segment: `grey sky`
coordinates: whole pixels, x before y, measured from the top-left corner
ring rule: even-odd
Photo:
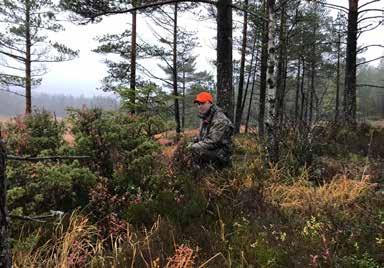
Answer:
[[[61,93],[75,95],[85,95],[90,96],[104,94],[99,90],[95,89],[100,86],[100,81],[106,74],[106,68],[103,63],[104,57],[90,51],[98,45],[94,38],[105,33],[120,33],[129,26],[130,18],[129,14],[113,16],[104,19],[101,23],[82,26],[73,25],[69,23],[65,24],[66,31],[56,34],[54,38],[63,42],[73,48],[81,50],[79,58],[69,62],[50,64],[48,67],[49,72],[44,76],[42,85],[34,91],[40,92]],[[214,66],[209,62],[216,58],[216,53],[214,49],[215,43],[214,38],[216,34],[214,19],[203,21],[199,21],[193,18],[192,14],[187,14],[179,19],[181,25],[190,31],[196,31],[201,46],[195,50],[195,55],[198,55],[197,66],[200,71],[205,70],[210,71],[215,74]],[[365,33],[359,38],[359,45],[379,44],[384,45],[384,33],[382,26],[373,32]],[[145,16],[138,14],[138,38],[148,41],[153,40],[152,34],[144,17]],[[384,48],[372,47],[364,55],[367,59],[371,59],[383,55]],[[155,62],[146,60],[141,62],[145,67],[161,76],[161,72],[157,67]],[[349,0],[336,0],[328,2],[334,4],[347,6]],[[384,9],[384,0],[377,2],[371,7]],[[369,1],[367,0],[360,0],[360,5]]]
[[[90,51],[98,46],[98,42],[94,40],[96,36],[100,36],[105,33],[120,33],[129,27],[131,18],[129,14],[126,15],[117,15],[105,18],[100,23],[81,26],[65,23],[66,31],[53,36],[55,40],[59,40],[72,48],[81,50],[78,58],[69,62],[55,63],[48,66],[49,72],[44,76],[42,85],[34,91],[60,93],[75,95],[98,95],[104,92],[95,89],[100,86],[100,81],[106,74],[107,69],[102,61],[107,57]],[[185,28],[189,31],[196,31],[199,39],[200,46],[193,53],[198,56],[197,65],[199,71],[205,70],[214,72],[214,66],[209,62],[215,59],[216,55],[214,48],[214,37],[216,33],[214,20],[200,21],[193,19],[191,14],[186,14],[179,22],[181,26]],[[137,24],[138,38],[148,42],[155,41],[150,28],[157,29],[154,25],[148,26],[151,22],[142,15],[138,14]],[[152,72],[162,76],[162,72],[157,66],[158,62],[151,60],[140,60],[140,64]]]

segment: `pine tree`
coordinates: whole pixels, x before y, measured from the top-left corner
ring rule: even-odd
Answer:
[[[44,63],[53,62],[60,62],[70,60],[77,56],[78,52],[71,49],[63,44],[51,41],[47,36],[48,32],[58,32],[64,29],[57,21],[56,17],[58,9],[51,0],[0,0],[0,21],[3,29],[0,33],[0,54],[5,61],[4,66],[9,72],[3,76],[9,85],[21,87],[25,89],[26,106],[24,111],[31,114],[32,106],[31,88],[40,84],[42,76],[46,70]]]

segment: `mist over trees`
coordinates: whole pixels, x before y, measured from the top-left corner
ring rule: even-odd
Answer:
[[[1,58],[0,65],[2,68],[0,75],[1,85],[7,87],[11,86],[16,87],[20,87],[24,89],[25,103],[25,113],[28,114],[32,112],[32,89],[41,84],[42,77],[46,72],[46,63],[69,61],[78,55],[78,51],[72,49],[61,43],[49,39],[48,34],[54,32],[59,32],[64,29],[56,17],[59,12],[58,6],[53,1],[47,0],[15,0],[11,1],[3,0],[0,3],[0,52]]]
[[[101,108],[107,110],[115,110],[119,109],[119,101],[117,98],[100,96],[88,97],[83,96],[77,97],[66,95],[56,95],[40,93],[35,93],[33,97],[33,103],[32,110],[38,109],[41,110],[45,110],[54,114],[59,117],[65,117],[67,108],[81,108],[86,107],[90,108],[95,107]],[[15,95],[11,93],[0,91],[0,116],[14,116],[24,114],[25,102],[23,97]]]

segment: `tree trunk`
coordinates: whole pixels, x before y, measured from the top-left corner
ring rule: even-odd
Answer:
[[[276,22],[275,13],[275,0],[268,0],[267,3],[269,23],[268,32],[268,60],[267,83],[268,88],[267,91],[266,113],[266,117],[267,143],[269,160],[273,162],[277,162],[279,157],[279,136],[278,138],[279,129],[278,120],[276,112],[276,73],[275,69],[276,59],[275,34],[275,26]]]
[[[357,44],[358,22],[358,0],[349,0],[348,24],[347,37],[346,59],[345,72],[344,104],[344,119],[347,124],[352,125],[356,123],[356,66]]]
[[[179,103],[178,97],[177,70],[177,16],[178,4],[176,1],[175,5],[174,16],[174,26],[173,47],[173,83],[174,103],[175,120],[176,126],[176,140],[179,140],[180,136],[181,129],[180,126]]]
[[[339,120],[340,93],[340,66],[341,48],[341,34],[339,30],[338,34],[337,51],[337,57],[336,76],[336,92],[335,111],[335,122],[337,123]]]
[[[248,71],[247,81],[245,89],[245,91],[242,102],[241,107],[241,109],[242,113],[243,113],[245,105],[246,99],[248,93],[249,85],[251,78],[252,74],[254,62],[256,45],[256,35],[253,42],[253,44],[251,54],[251,58],[249,72]],[[257,64],[257,55],[258,50],[256,50],[256,63],[254,64]]]
[[[281,127],[283,124],[284,117],[285,111],[285,98],[288,91],[287,90],[287,82],[288,64],[288,55],[287,51],[288,41],[287,39],[286,44],[284,51],[284,62],[283,79],[282,90],[281,95],[282,93],[281,104],[281,111],[280,121],[279,123]]]
[[[282,7],[281,14],[281,20],[279,34],[279,55],[278,59],[276,89],[277,91],[276,98],[277,96],[276,115],[281,122],[282,122],[283,114],[284,92],[284,83],[285,69],[285,65],[284,61],[286,52],[285,50],[286,46],[286,38],[285,29],[286,25],[285,6],[285,2]]]
[[[7,201],[6,195],[7,191],[6,172],[6,153],[5,146],[0,135],[0,267],[4,267],[7,268],[12,266],[11,254],[10,249],[9,232],[9,228],[7,204],[6,199]]]
[[[307,83],[307,90],[305,90],[305,100],[304,121],[307,125],[308,121],[309,108],[310,98],[311,81],[310,78],[310,68],[307,73],[308,80]]]
[[[31,48],[32,44],[31,43],[30,22],[30,2],[31,1],[27,0],[25,2],[25,38],[26,42],[25,67],[25,95],[26,101],[25,114],[31,114],[32,110],[31,89],[32,85],[31,68]]]
[[[298,60],[298,67],[297,71],[296,86],[295,103],[295,114],[294,118],[295,120],[295,124],[296,124],[298,119],[299,105],[299,100],[300,86],[300,82],[301,62],[300,57]]]
[[[312,57],[311,68],[311,76],[310,93],[310,97],[309,114],[309,118],[308,120],[310,125],[312,124],[313,118],[313,108],[314,104],[315,88],[315,63],[313,58]]]
[[[183,73],[182,90],[183,97],[182,102],[182,114],[181,123],[181,127],[183,130],[184,132],[185,128],[185,106],[186,90],[185,83],[186,85],[185,78],[186,80],[185,73],[185,68],[183,65]]]
[[[247,31],[248,17],[248,13],[244,11],[243,32],[241,54],[240,66],[240,70],[239,83],[237,101],[236,106],[235,127],[235,133],[239,133],[240,131],[241,121],[243,112],[242,107],[244,80],[245,59],[247,42]],[[248,0],[244,0],[244,5],[247,6],[248,4]]]
[[[258,123],[259,131],[259,136],[262,140],[264,138],[264,134],[265,112],[266,90],[267,85],[266,83],[266,79],[268,63],[268,32],[269,22],[265,21],[264,20],[263,26],[262,49],[261,56],[260,79],[260,86],[259,109]],[[267,11],[267,6],[266,1],[268,0],[265,0],[263,4],[264,13],[267,17],[268,12]]]
[[[135,96],[136,76],[136,27],[136,23],[137,15],[136,11],[132,11],[132,22],[131,43],[131,49],[130,78],[130,101],[132,105],[133,108],[131,110],[132,113],[135,113]]]
[[[312,48],[311,65],[311,73],[310,98],[309,117],[309,124],[311,125],[313,120],[314,104],[314,97],[316,93],[315,90],[315,85],[316,65],[316,38],[317,26],[315,23],[312,30],[313,42]],[[315,7],[315,11],[317,10]]]
[[[302,76],[300,88],[301,95],[301,99],[300,116],[300,123],[303,123],[304,121],[304,112],[306,99],[305,98],[304,82],[305,80],[305,61],[303,57],[302,62]]]
[[[219,0],[217,3],[217,103],[224,111],[229,118],[233,121],[234,114],[233,103],[233,88],[232,81],[233,77],[232,58],[232,10],[231,6],[232,2],[231,0]]]
[[[257,60],[258,56],[256,53],[256,59],[254,67],[253,77],[250,97],[249,101],[247,114],[245,126],[245,133],[249,132],[248,131],[249,121],[252,104],[253,97],[255,88],[255,84],[257,71]]]

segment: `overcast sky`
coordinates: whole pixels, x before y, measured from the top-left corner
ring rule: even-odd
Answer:
[[[100,81],[106,74],[107,70],[103,62],[106,57],[90,51],[98,45],[94,38],[105,33],[119,33],[128,28],[131,20],[130,14],[116,15],[106,18],[100,23],[81,26],[65,23],[66,31],[58,33],[54,38],[63,42],[72,48],[81,50],[78,58],[70,62],[56,63],[48,65],[48,72],[43,78],[43,82],[40,87],[35,89],[35,92],[46,92],[73,95],[82,95],[90,96],[103,94],[103,92],[97,89],[100,85]],[[215,71],[214,67],[210,62],[216,58],[216,53],[214,49],[216,32],[214,19],[203,21],[196,20],[190,13],[179,18],[180,25],[185,27],[188,31],[196,31],[199,39],[200,46],[195,50],[195,55],[198,55],[197,67],[200,71],[204,70],[211,71],[215,76]],[[373,32],[366,33],[361,36],[359,40],[359,45],[378,44],[384,45],[384,30],[382,26]],[[138,38],[148,41],[153,39],[148,23],[144,15],[138,14]],[[374,58],[384,54],[384,48],[371,48],[364,56],[368,59]],[[141,63],[154,72],[159,71],[155,63],[148,61]],[[329,3],[347,6],[349,0],[333,0]],[[384,9],[384,0],[381,0],[372,7]],[[367,2],[369,0],[360,0],[360,5]]]
[[[42,85],[34,91],[44,92],[61,93],[75,95],[96,95],[103,94],[102,90],[96,90],[101,85],[100,80],[106,76],[107,69],[103,61],[108,57],[91,51],[99,45],[95,38],[96,37],[106,33],[112,34],[119,33],[130,27],[131,17],[129,13],[125,15],[116,15],[104,18],[101,23],[85,25],[74,25],[70,23],[64,23],[66,30],[53,37],[60,41],[75,49],[80,49],[80,56],[74,60],[67,62],[55,63],[48,66],[49,72],[44,76]],[[189,31],[196,31],[200,46],[193,53],[198,56],[197,67],[199,71],[205,70],[214,72],[214,67],[210,62],[216,58],[215,46],[215,42],[214,38],[216,34],[214,19],[202,21],[193,18],[192,14],[187,14],[178,20],[180,25]],[[154,39],[151,29],[156,27],[149,26],[151,22],[144,15],[138,14],[137,19],[138,43],[141,39],[150,42]],[[153,72],[160,76],[162,75],[161,70],[157,67],[157,63],[152,60],[140,60],[140,63]]]

